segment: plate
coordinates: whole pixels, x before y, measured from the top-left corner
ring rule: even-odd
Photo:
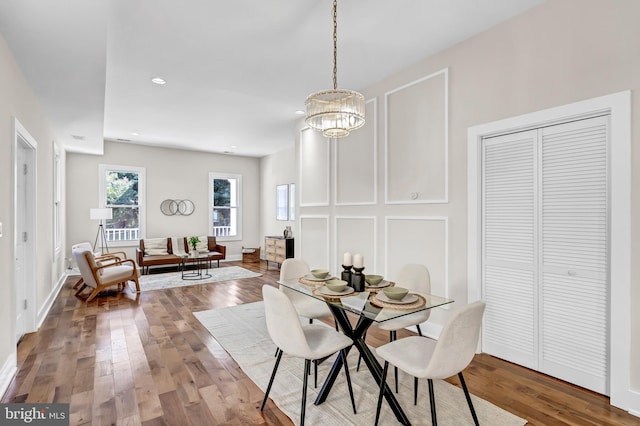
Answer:
[[[381,282],[376,285],[373,285],[365,284],[365,288],[376,289],[384,288],[390,286],[391,282],[390,281],[382,280]]]
[[[328,276],[324,278],[318,278],[309,273],[302,277],[306,280],[311,281],[322,282],[327,281],[333,278],[334,277],[330,274],[326,275]]]
[[[327,296],[342,296],[350,294],[354,292],[353,288],[348,286],[343,290],[340,292],[335,292],[331,290],[325,286],[322,286],[319,290],[320,293]]]
[[[408,304],[416,302],[418,299],[418,295],[410,293],[406,295],[403,299],[397,300],[391,299],[384,294],[384,292],[378,292],[375,297],[377,299],[382,302],[394,304]]]

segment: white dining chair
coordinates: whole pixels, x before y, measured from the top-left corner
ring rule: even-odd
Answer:
[[[406,264],[401,269],[395,281],[397,286],[406,288],[413,292],[429,294],[431,290],[430,281],[430,274],[426,266],[419,264]],[[416,326],[419,335],[422,336],[422,332],[420,328],[420,324],[428,320],[431,310],[428,309],[382,322],[376,324],[378,328],[389,331],[390,337],[390,341],[396,341],[397,330],[412,326]],[[394,367],[394,375],[396,382],[395,386],[396,394],[398,391],[398,370]],[[416,378],[414,385],[414,404],[416,403],[418,382]],[[358,361],[358,370],[360,363],[360,358]]]
[[[309,323],[312,324],[314,319],[332,316],[331,312],[325,302],[318,300],[282,286],[280,286],[280,290],[285,293],[292,303],[299,316],[309,319]],[[298,258],[288,258],[281,264],[280,277],[281,281],[300,278],[310,273],[309,267],[305,261]]]
[[[389,363],[418,379],[428,379],[432,424],[436,426],[437,422],[435,398],[433,384],[433,379],[444,379],[457,374],[459,378],[475,424],[479,424],[462,372],[472,360],[477,346],[485,304],[481,300],[461,307],[454,312],[444,326],[438,341],[420,336],[412,336],[391,342],[377,348],[376,352],[384,361],[380,392],[377,406],[375,424],[378,424],[382,401],[384,385]]]
[[[266,284],[262,289],[267,329],[270,336],[277,348],[277,356],[273,371],[267,387],[261,407],[261,412],[264,408],[270,391],[283,353],[296,357],[303,358],[305,362],[304,367],[300,425],[304,425],[307,388],[307,380],[310,370],[310,362],[321,359],[340,351],[343,360],[345,374],[354,414],[356,414],[356,407],[347,362],[346,348],[352,345],[352,340],[343,334],[321,324],[302,325],[299,320],[298,314],[289,298],[282,292]]]
[[[284,286],[280,286],[280,290],[287,295],[299,316],[307,318],[311,325],[314,319],[319,319],[333,315],[325,302],[310,297],[288,288]],[[280,276],[280,280],[298,279],[310,273],[310,268],[304,260],[297,258],[287,258],[281,265]],[[317,373],[318,363],[314,361],[314,387],[317,387]],[[334,319],[335,330],[339,332],[337,324]]]

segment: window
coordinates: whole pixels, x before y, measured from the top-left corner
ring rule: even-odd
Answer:
[[[54,259],[60,253],[62,244],[61,203],[61,187],[62,183],[61,166],[61,157],[59,148],[54,143],[53,148],[53,239]]]
[[[222,240],[242,240],[241,221],[241,175],[231,174],[209,173],[209,203],[210,207],[209,224],[209,234],[217,237]]]
[[[106,221],[105,230],[107,241],[114,242],[120,242],[137,241],[144,237],[145,198],[144,193],[144,168],[122,166],[100,165],[100,192],[101,196],[100,207],[112,207],[112,219]]]
[[[288,185],[284,184],[285,185],[276,185],[276,220],[284,221],[288,220],[289,207],[288,202],[289,200]]]

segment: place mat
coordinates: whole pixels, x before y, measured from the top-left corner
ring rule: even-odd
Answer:
[[[312,291],[314,295],[322,297],[327,300],[332,301],[338,301],[343,297],[349,296],[353,296],[359,294],[356,292],[352,292],[347,294],[341,295],[328,295],[321,292],[321,288],[317,288]]]
[[[414,302],[409,304],[405,304],[389,303],[381,301],[376,298],[376,294],[371,294],[369,298],[370,303],[375,306],[383,308],[389,308],[399,310],[407,310],[414,309],[422,307],[426,305],[426,300],[423,296],[414,293],[418,298],[418,300]]]
[[[327,281],[331,279],[338,279],[335,277],[328,277],[324,279],[320,280],[312,280],[308,279],[303,276],[304,277],[300,277],[298,281],[303,284],[307,285],[316,286],[321,286],[325,285],[326,281]]]

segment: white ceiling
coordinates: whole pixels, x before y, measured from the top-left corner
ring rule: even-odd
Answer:
[[[332,87],[332,25],[330,0],[95,0],[2,0],[0,7],[0,29],[53,126],[58,141],[70,151],[102,154],[103,139],[259,157],[273,153],[292,145],[297,110],[303,109],[307,94]],[[338,7],[338,87],[358,91],[402,69],[531,8],[544,0],[339,0]],[[151,77],[163,77],[168,83],[162,87],[151,83]]]

